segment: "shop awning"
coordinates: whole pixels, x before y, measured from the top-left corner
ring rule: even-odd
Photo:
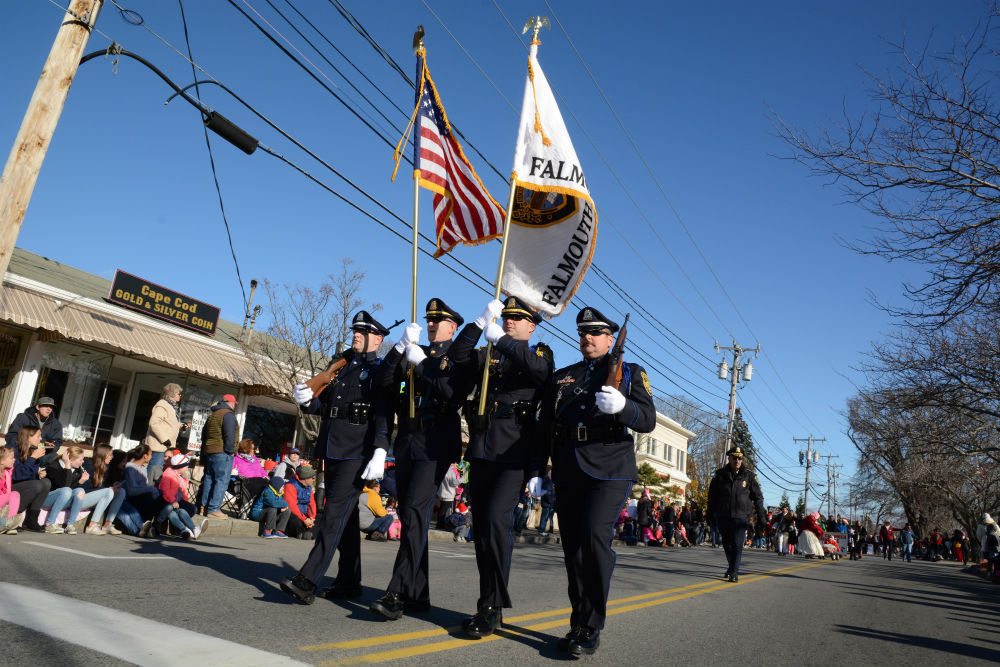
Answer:
[[[286,392],[287,381],[275,369],[257,365],[240,350],[214,341],[196,339],[183,333],[173,333],[169,329],[145,324],[87,304],[86,298],[68,300],[37,292],[9,282],[4,284],[0,296],[0,319],[44,332],[52,332],[61,338],[110,346],[122,352],[235,384]]]

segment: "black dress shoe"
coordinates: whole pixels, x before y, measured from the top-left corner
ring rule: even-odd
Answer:
[[[725,580],[729,580],[733,574],[732,570],[727,569],[723,576],[721,577]]]
[[[465,632],[470,636],[478,639],[487,636],[492,635],[497,628],[501,627],[502,619],[502,610],[498,607],[485,607],[479,609],[473,617],[464,619],[462,625]]]
[[[280,586],[281,590],[305,604],[308,605],[313,603],[315,599],[315,585],[301,574],[297,574],[292,579],[284,578],[280,581]]]
[[[589,655],[593,654],[600,645],[600,631],[582,628],[575,638],[570,641],[568,649],[568,653],[572,656]]]
[[[397,620],[403,616],[404,604],[401,594],[394,592],[387,592],[383,597],[373,601],[370,605],[370,610],[379,614],[390,620]]]
[[[360,598],[363,594],[363,590],[360,584],[345,585],[339,582],[335,582],[332,586],[328,588],[322,593],[325,598],[329,600],[334,600],[355,599]]]
[[[563,652],[568,652],[571,644],[578,636],[579,634],[583,632],[582,628],[575,626],[563,637],[557,640],[556,646],[558,651]]]
[[[732,574],[728,576],[728,581],[733,583],[737,583],[738,581],[738,575],[736,574]]]

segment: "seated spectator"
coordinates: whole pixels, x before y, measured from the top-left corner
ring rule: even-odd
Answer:
[[[0,533],[17,535],[17,530],[25,514],[19,513],[20,499],[20,494],[12,489],[12,474],[15,458],[13,448],[4,447],[0,449]]]
[[[401,532],[401,522],[398,516],[398,500],[390,495],[385,505],[388,516],[392,517],[392,522],[386,535],[389,540],[398,540]]]
[[[292,448],[279,464],[272,470],[272,476],[276,475],[280,476],[287,481],[294,477],[295,470],[297,470],[300,464],[300,448]]]
[[[156,537],[157,531],[153,520],[158,515],[164,504],[160,490],[148,484],[148,464],[152,456],[150,446],[141,443],[127,453],[124,471],[124,487],[126,491],[126,501],[119,516],[128,534],[136,534],[141,537]],[[136,529],[139,521],[142,525]]]
[[[13,468],[12,479],[14,483],[12,489],[20,493],[22,509],[28,503],[25,525],[30,529],[56,534],[64,533],[63,529],[55,524],[56,517],[71,501],[71,489],[65,487],[53,489],[45,468],[39,466],[39,460],[45,453],[45,447],[41,444],[42,430],[34,426],[24,425],[17,434],[18,455]],[[38,524],[38,518],[42,509],[48,510],[44,528]]]
[[[109,444],[100,444],[95,446],[92,458],[83,460],[83,467],[89,477],[82,482],[82,488],[88,493],[94,490],[103,489],[111,491],[112,499],[102,516],[95,511],[91,517],[91,521],[85,532],[89,534],[103,534],[118,535],[123,532],[114,527],[114,522],[126,497],[126,492],[120,483],[112,482],[111,468],[109,467],[113,460],[113,450]],[[103,526],[100,522],[103,517]]]
[[[84,467],[85,454],[83,449],[74,445],[63,450],[61,457],[47,467],[47,478],[51,480],[53,489],[68,487],[71,492],[71,502],[67,514],[64,530],[65,534],[76,534],[75,522],[83,509],[94,509],[88,520],[92,525],[93,530],[89,524],[85,532],[101,535],[100,522],[114,497],[114,492],[110,489],[86,489],[82,486],[90,480],[90,475]]]
[[[366,533],[366,539],[376,541],[387,541],[388,532],[394,518],[389,515],[383,504],[380,493],[380,484],[378,480],[367,481],[358,501],[359,517],[359,523],[361,531]]]
[[[287,538],[286,528],[292,513],[288,511],[289,505],[284,496],[286,487],[284,479],[277,475],[273,475],[270,479],[268,484],[257,498],[251,510],[250,516],[252,520],[258,521],[260,525],[260,534],[265,538]]]
[[[260,494],[269,483],[269,476],[255,454],[256,447],[254,441],[249,438],[244,438],[237,444],[237,452],[234,458],[234,473],[237,477],[242,478],[244,493],[244,497],[240,500],[245,503],[252,503]]]
[[[287,527],[288,536],[309,540],[314,538],[313,529],[317,510],[313,485],[315,478],[315,470],[306,463],[292,470],[292,478],[285,483],[284,490],[284,497],[291,513]]]
[[[168,523],[185,539],[200,539],[208,525],[208,521],[204,520],[199,527],[195,525],[192,516],[196,511],[195,505],[191,503],[188,491],[190,470],[188,456],[177,452],[167,461],[160,480],[159,487],[164,504],[157,516],[157,522],[161,525]]]
[[[448,522],[452,529],[454,536],[454,541],[459,542],[466,542],[472,525],[472,517],[468,507],[464,503],[460,503],[456,509],[456,511],[449,516]]]

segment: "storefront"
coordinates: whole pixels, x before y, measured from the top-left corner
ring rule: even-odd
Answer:
[[[253,437],[263,456],[274,457],[283,446],[296,441],[296,408],[288,396],[287,380],[268,365],[248,357],[239,344],[240,326],[220,319],[210,323],[215,333],[211,337],[113,303],[111,282],[19,249],[14,252],[0,295],[0,407],[4,426],[44,395],[56,401],[56,415],[64,427],[64,441],[90,445],[106,442],[119,449],[131,448],[145,437],[150,411],[168,382],[182,386],[181,418],[192,423],[189,435],[176,444],[196,452],[200,447],[200,430],[213,404],[226,394],[234,394],[239,402],[236,413],[243,437]]]

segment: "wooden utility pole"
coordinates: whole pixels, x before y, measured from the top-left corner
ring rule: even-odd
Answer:
[[[43,161],[60,116],[103,0],[72,0],[58,32],[40,76],[0,179],[0,279],[6,271]]]

